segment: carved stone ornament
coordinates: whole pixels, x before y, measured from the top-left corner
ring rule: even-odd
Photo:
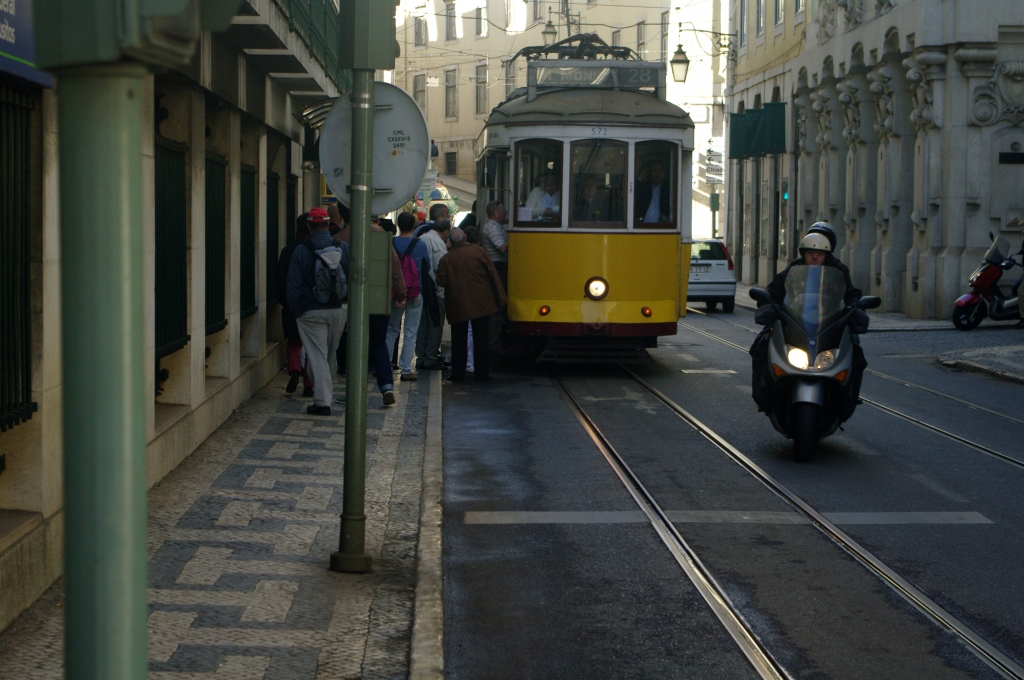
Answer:
[[[819,45],[825,44],[835,35],[836,27],[836,0],[821,0],[818,10],[817,23],[817,40]]]
[[[884,62],[879,62],[874,69],[868,72],[867,76],[870,82],[869,89],[874,100],[876,111],[876,119],[873,126],[876,133],[882,141],[888,140],[893,134],[895,127],[895,112],[894,89],[890,84],[895,75],[891,64]]]
[[[895,8],[897,0],[876,0],[875,18],[883,16],[891,11]]]
[[[837,0],[837,5],[844,10],[845,30],[848,32],[855,29],[863,22],[864,14],[864,0]]]
[[[902,62],[907,69],[907,79],[910,85],[914,103],[914,107],[910,115],[911,122],[919,132],[935,127],[934,118],[934,95],[933,90],[925,75],[926,67],[913,57],[909,57]]]
[[[814,152],[808,139],[808,131],[809,115],[811,115],[811,100],[805,92],[798,95],[794,101],[796,111],[797,133],[797,143],[800,153],[804,155],[810,155]]]
[[[971,123],[980,126],[989,126],[1001,121],[1008,121],[1015,126],[1024,122],[1024,61],[1012,61],[999,64],[996,68],[995,75],[988,83],[974,90],[974,102],[971,112]]]
[[[818,133],[815,140],[822,151],[835,149],[832,136],[832,130],[833,96],[829,89],[824,87],[812,92],[810,96],[813,103],[811,107],[817,115]]]
[[[861,113],[858,84],[851,80],[843,80],[836,86],[839,93],[838,98],[843,107],[845,123],[842,133],[844,139],[849,146],[861,142]]]

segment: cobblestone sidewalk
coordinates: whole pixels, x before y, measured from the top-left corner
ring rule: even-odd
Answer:
[[[344,414],[337,404],[331,418],[306,415],[307,401],[290,397],[282,390],[287,377],[284,373],[242,406],[198,450],[149,493],[149,678],[156,680],[183,680],[196,678],[285,680],[403,678],[409,673],[417,572],[417,545],[430,402],[435,401],[439,419],[440,380],[396,384],[397,405],[385,410],[375,389],[371,390],[367,421],[367,551],[373,555],[374,571],[365,575],[338,574],[328,570],[329,554],[338,547],[343,477]],[[63,675],[63,613],[59,582],[0,637],[0,680],[60,679]]]

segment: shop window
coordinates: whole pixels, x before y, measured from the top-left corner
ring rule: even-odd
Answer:
[[[678,171],[676,162],[678,146],[674,143],[662,141],[639,142],[635,148],[634,217],[633,229],[672,229],[676,228]]]
[[[458,168],[457,165],[458,156],[457,152],[445,152],[445,174],[449,176],[456,176]]]
[[[240,305],[241,318],[244,319],[256,313],[258,308],[257,291],[256,240],[256,182],[257,168],[243,164],[240,176]]]
[[[561,196],[562,176],[562,142],[549,140],[527,140],[516,145],[516,198],[515,225],[521,227],[534,227],[555,228],[560,227],[562,204]]]
[[[155,192],[155,335],[157,359],[167,356],[185,346],[188,341],[188,261],[186,145],[158,136],[155,141]]]
[[[624,142],[609,140],[587,140],[574,142],[570,146],[571,173],[570,178],[570,204],[572,208],[569,225],[573,229],[625,229],[627,159],[628,145]]]
[[[215,333],[227,326],[225,311],[226,219],[226,179],[227,159],[208,153],[206,161],[205,204],[206,248],[206,288],[205,311],[207,335]]]

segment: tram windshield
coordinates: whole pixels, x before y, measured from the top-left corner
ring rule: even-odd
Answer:
[[[674,229],[676,225],[676,188],[678,184],[678,171],[676,165],[677,145],[669,142],[657,140],[638,143],[635,148],[635,158],[636,178],[634,186],[634,229]]]
[[[550,140],[527,140],[516,145],[517,151],[516,198],[515,225],[523,227],[559,228],[561,224],[562,142]]]
[[[625,207],[626,203],[625,184],[628,145],[623,142],[603,139],[572,142],[570,149],[571,167],[570,190],[571,219],[568,226],[572,229],[625,229]]]

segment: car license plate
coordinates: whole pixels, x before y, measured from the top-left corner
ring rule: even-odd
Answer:
[[[710,273],[710,265],[691,265],[691,270],[690,268],[691,273]]]

